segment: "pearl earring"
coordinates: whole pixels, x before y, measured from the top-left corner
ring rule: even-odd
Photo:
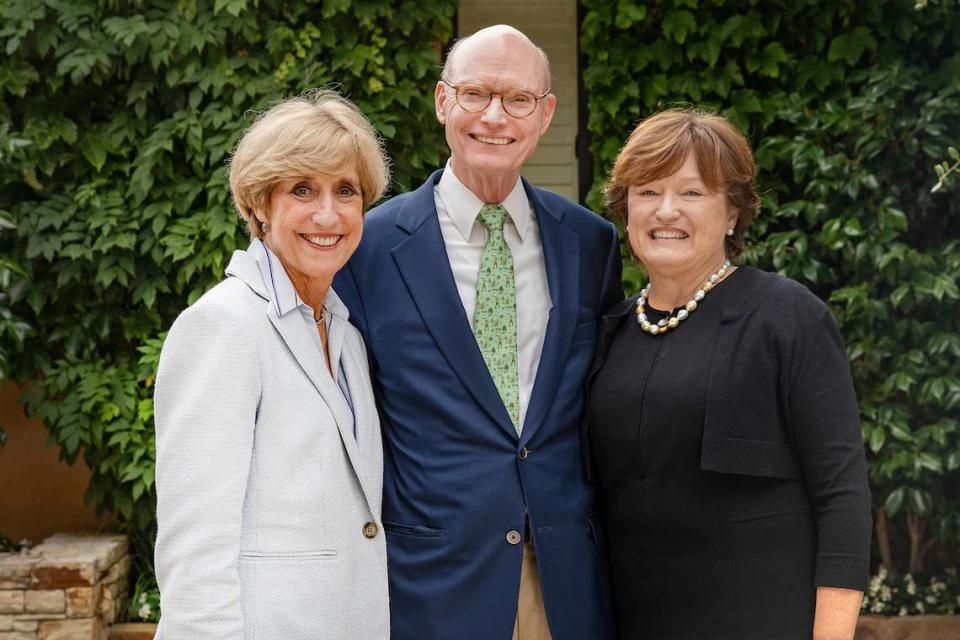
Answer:
[[[260,224],[261,228],[261,232],[264,234],[268,234],[270,230],[269,222],[265,222],[261,221]]]
[[[726,230],[726,235],[729,236],[733,236],[734,234],[734,230],[733,228]]]

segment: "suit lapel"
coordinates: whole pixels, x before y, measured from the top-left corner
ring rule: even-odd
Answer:
[[[567,228],[562,222],[563,214],[561,210],[547,208],[534,189],[524,180],[524,185],[535,212],[540,231],[548,284],[553,305],[550,312],[541,356],[521,435],[521,442],[528,442],[544,420],[553,401],[559,382],[577,319],[579,299],[580,244],[579,235]]]
[[[502,429],[515,438],[516,433],[477,344],[465,313],[447,255],[437,216],[433,188],[442,173],[438,171],[408,199],[397,219],[397,225],[411,235],[392,250],[393,258],[427,329],[457,376],[478,403]]]

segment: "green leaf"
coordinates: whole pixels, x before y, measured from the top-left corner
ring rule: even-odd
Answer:
[[[696,19],[692,12],[685,10],[677,10],[669,12],[664,18],[662,24],[662,30],[664,35],[669,39],[679,44],[683,44],[686,40],[689,34],[693,33],[697,27]]]
[[[640,22],[646,17],[646,6],[638,3],[632,0],[619,0],[617,4],[615,26],[620,29],[627,29]]]
[[[848,34],[837,35],[832,41],[827,56],[828,62],[846,61],[850,66],[855,65],[866,51],[874,51],[877,47],[877,42],[870,30],[861,26],[855,28]]]
[[[107,157],[107,149],[102,139],[95,135],[85,135],[81,140],[79,144],[80,151],[97,172],[103,167]]]
[[[889,516],[895,516],[902,506],[904,500],[905,488],[903,487],[899,487],[891,492],[887,497],[884,503],[886,509]]]

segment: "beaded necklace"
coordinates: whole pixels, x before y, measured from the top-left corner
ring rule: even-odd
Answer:
[[[651,282],[647,284],[641,291],[636,304],[637,323],[644,331],[656,336],[675,328],[693,312],[703,300],[708,292],[725,277],[731,265],[730,260],[725,260],[718,271],[709,276],[701,288],[697,290],[692,299],[677,311],[655,323],[650,322],[645,312],[646,303],[651,289]]]

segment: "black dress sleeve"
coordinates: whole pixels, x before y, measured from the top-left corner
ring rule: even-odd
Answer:
[[[787,398],[787,418],[816,517],[818,538],[815,575],[815,586],[847,588],[863,591],[868,578],[872,521],[865,455],[859,420],[859,412],[847,357],[835,320],[825,304],[805,289],[796,286],[798,290],[792,316],[795,322],[786,370]]]

